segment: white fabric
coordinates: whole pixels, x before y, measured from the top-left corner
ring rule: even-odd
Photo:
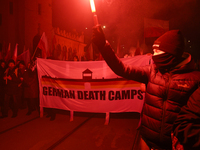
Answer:
[[[81,62],[65,61],[61,61],[45,59],[37,59],[37,66],[39,83],[40,97],[40,107],[45,107],[61,109],[73,111],[90,112],[97,112],[101,113],[112,112],[141,112],[143,104],[144,98],[144,93],[141,92],[140,87],[141,84],[137,82],[120,78],[120,77],[113,73],[111,69],[107,65],[104,61],[87,61]],[[125,64],[136,65],[140,66],[149,64],[150,56],[136,56],[132,58],[123,58],[122,60]],[[92,80],[83,80],[83,73],[86,69],[90,70]],[[87,78],[89,77],[87,73]]]

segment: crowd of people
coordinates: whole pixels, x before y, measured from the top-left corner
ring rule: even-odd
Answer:
[[[13,59],[10,59],[7,63],[3,60],[0,61],[1,66],[0,67],[0,97],[0,106],[2,115],[1,118],[9,117],[8,116],[8,112],[11,107],[12,113],[12,118],[13,118],[17,117],[19,108],[20,109],[24,109],[28,107],[28,111],[26,115],[30,115],[33,111],[38,110],[39,112],[39,94],[38,83],[37,72],[35,68],[34,70],[34,63],[30,63],[26,64],[24,63],[26,62],[18,60],[16,63]]]

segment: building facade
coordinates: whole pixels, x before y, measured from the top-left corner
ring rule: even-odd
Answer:
[[[55,29],[52,25],[52,0],[1,0],[0,3],[0,51],[6,51],[10,42],[11,46],[11,53],[13,53],[16,43],[18,43],[18,55],[23,52],[24,47],[30,51],[32,55],[36,49],[38,43],[43,32],[46,34],[48,43],[49,51],[51,55],[57,54],[56,51],[61,51],[62,55],[67,52],[66,56],[56,56],[56,59],[68,60],[70,51],[76,51],[79,56],[83,55],[84,47],[85,46],[84,41],[84,34],[78,35],[74,35],[71,33],[66,33],[58,28]]]

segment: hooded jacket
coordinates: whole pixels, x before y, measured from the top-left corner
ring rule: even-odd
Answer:
[[[186,105],[182,107],[180,112],[177,118],[174,123],[173,130],[174,128],[174,136],[178,138],[178,142],[183,146],[185,150],[199,150],[200,148],[200,86],[190,97]]]
[[[118,75],[127,79],[137,81],[146,84],[146,89],[145,100],[142,113],[141,114],[141,119],[140,132],[143,138],[150,147],[167,149],[171,149],[172,146],[171,141],[171,134],[174,122],[182,106],[186,104],[189,97],[197,88],[200,80],[200,72],[194,70],[194,64],[191,60],[190,54],[184,53],[185,60],[183,61],[172,70],[168,72],[161,73],[156,67],[155,64],[140,67],[130,66],[123,64],[120,60],[115,54],[108,42],[107,42],[104,48],[100,49],[100,52],[110,68]]]

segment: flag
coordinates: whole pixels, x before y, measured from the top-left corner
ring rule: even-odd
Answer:
[[[18,46],[17,42],[15,48],[14,53],[12,58],[16,63],[17,57],[17,49],[18,51],[17,46]]]
[[[23,52],[23,54],[26,50],[25,46],[24,44]]]
[[[19,60],[23,60],[24,61],[26,65],[30,62],[30,53],[29,49],[27,50],[21,54],[17,56],[18,61]]]
[[[152,37],[158,37],[165,33],[165,32],[169,30],[169,21],[164,20],[160,20],[154,19],[145,18],[144,21],[144,36],[145,38]]]
[[[44,31],[37,46],[39,48],[42,50],[42,58],[48,58],[46,57],[50,56],[48,47],[47,38],[45,34],[45,33]]]
[[[10,48],[11,50],[10,46],[11,48],[11,43],[9,43],[7,53],[6,51],[5,61],[8,61],[9,60],[11,56],[10,55]]]

